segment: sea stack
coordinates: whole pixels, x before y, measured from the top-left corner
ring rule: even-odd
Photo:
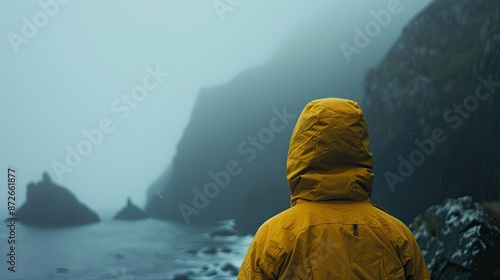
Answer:
[[[96,223],[100,221],[99,216],[85,205],[78,201],[74,194],[73,194],[64,187],[58,185],[53,182],[47,173],[43,173],[43,181],[36,183],[30,183],[27,188],[27,200],[15,213],[18,220],[22,223],[29,225],[53,227],[57,227],[72,226]]]
[[[127,203],[127,205],[119,212],[114,216],[114,219],[125,220],[136,220],[145,219],[149,217],[144,211],[137,206],[132,203],[131,198],[128,198]]]

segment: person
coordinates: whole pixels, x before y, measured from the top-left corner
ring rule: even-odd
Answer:
[[[258,230],[249,247],[238,274],[238,279],[316,279],[324,280],[341,279],[390,279],[394,280],[407,279],[421,280],[430,278],[425,261],[413,235],[407,226],[381,208],[370,203],[374,175],[372,169],[372,154],[369,148],[369,138],[367,126],[362,111],[356,102],[350,100],[335,98],[326,98],[312,101],[306,105],[299,118],[292,134],[287,160],[286,174],[291,192],[291,207],[266,221]]]

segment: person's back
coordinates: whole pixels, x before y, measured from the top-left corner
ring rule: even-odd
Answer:
[[[271,218],[259,228],[241,266],[238,279],[424,279],[430,279],[423,257],[412,234],[404,224],[381,209],[370,204],[373,178],[372,165],[372,155],[369,149],[368,131],[362,112],[355,101],[333,98],[312,101],[306,106],[298,120],[292,136],[287,163],[287,176],[291,192],[291,208]]]

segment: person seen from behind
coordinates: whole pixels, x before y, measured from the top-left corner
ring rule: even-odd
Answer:
[[[353,279],[422,280],[430,278],[424,258],[412,233],[404,223],[389,214],[381,208],[370,203],[374,175],[372,169],[372,154],[369,148],[369,138],[367,126],[362,111],[356,102],[350,100],[335,98],[327,98],[313,101],[306,105],[297,122],[291,138],[287,162],[287,178],[291,192],[291,207],[266,221],[258,230],[248,250],[239,272],[238,279],[297,279],[342,280]]]

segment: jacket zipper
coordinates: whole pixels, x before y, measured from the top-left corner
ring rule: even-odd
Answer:
[[[358,236],[358,230],[357,232],[358,228],[358,225],[357,224],[353,224],[354,234],[354,236]]]

